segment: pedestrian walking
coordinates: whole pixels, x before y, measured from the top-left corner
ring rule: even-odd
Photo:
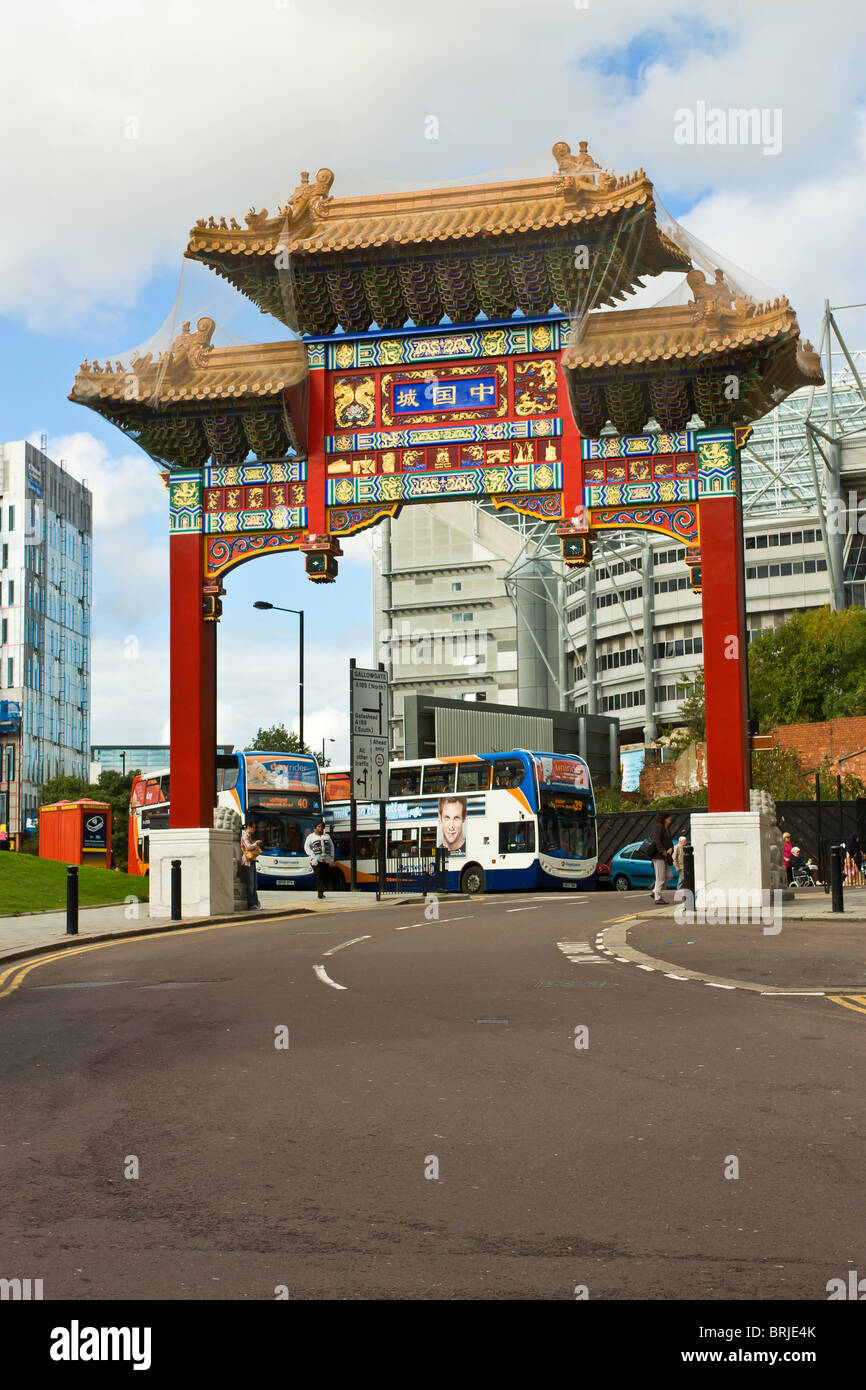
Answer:
[[[672,857],[673,865],[679,876],[682,876],[684,864],[684,851],[687,841],[686,835],[681,835],[678,839],[677,843],[674,847]]]
[[[861,883],[863,858],[861,842],[859,834],[855,832],[850,837],[847,842],[846,847],[847,854],[853,865],[852,882]]]
[[[793,849],[791,835],[788,831],[783,834],[783,861],[786,877],[786,882],[790,885],[793,875],[793,871],[791,863],[792,853]]]
[[[257,910],[261,907],[257,892],[257,876],[256,861],[262,850],[261,841],[255,839],[256,826],[254,821],[246,821],[241,841],[241,850],[243,858],[242,873],[246,888],[247,898],[247,906],[249,910]]]
[[[663,810],[658,812],[651,836],[653,847],[652,863],[655,873],[655,880],[652,896],[656,903],[666,902],[662,895],[667,879],[667,873],[673,852],[673,845],[669,827],[673,818],[669,812]]]
[[[326,829],[323,821],[319,821],[304,843],[304,851],[310,860],[315,877],[318,899],[324,898],[324,889],[328,886],[329,868],[334,861],[335,853],[333,841]]]

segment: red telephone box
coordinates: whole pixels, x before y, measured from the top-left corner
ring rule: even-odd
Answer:
[[[40,810],[39,856],[72,864],[85,864],[111,868],[111,805],[87,799],[44,805]]]

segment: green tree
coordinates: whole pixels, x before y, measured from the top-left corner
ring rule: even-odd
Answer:
[[[686,676],[678,680],[677,687],[682,696],[680,716],[684,724],[684,731],[688,737],[688,743],[703,742],[706,737],[705,684],[703,668],[692,677]]]
[[[314,750],[307,744],[301,744],[299,737],[294,731],[288,731],[284,723],[279,723],[266,729],[260,728],[251,742],[244,746],[247,751],[302,753],[314,756],[321,767],[328,766],[331,760],[322,756],[321,750]]]
[[[753,787],[770,793],[776,801],[793,800],[814,800],[815,790],[815,771],[807,768],[795,751],[778,747],[753,754]],[[819,769],[821,795],[822,801],[834,801],[837,795],[836,776],[826,765]],[[843,800],[853,800],[866,795],[866,788],[860,780],[846,773],[841,780]]]
[[[244,746],[247,751],[279,752],[290,753],[303,753],[308,754],[313,751],[305,744],[301,744],[299,737],[294,731],[289,731],[284,723],[279,723],[269,728],[259,728],[254,738]]]
[[[694,677],[684,676],[677,680],[677,688],[681,696],[680,717],[683,722],[681,726],[660,731],[669,735],[669,745],[675,757],[693,743],[705,741],[706,734],[705,690],[704,672],[701,668]]]
[[[828,606],[796,613],[778,628],[766,630],[753,640],[749,648],[749,667],[751,710],[763,732],[781,724],[817,722],[866,713],[866,610],[854,608],[834,613]]]

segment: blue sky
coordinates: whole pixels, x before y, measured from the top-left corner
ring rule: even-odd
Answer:
[[[765,4],[626,0],[571,5],[563,0],[473,0],[472,27],[459,0],[443,0],[435,7],[371,0],[362,7],[347,0],[253,0],[242,9],[226,0],[48,0],[7,16],[0,152],[0,347],[4,368],[0,439],[49,437],[49,451],[93,487],[96,513],[93,711],[93,741],[158,742],[167,730],[167,593],[165,495],[152,462],[116,430],[66,398],[80,360],[118,355],[151,337],[173,311],[188,229],[201,215],[243,215],[250,206],[275,208],[298,183],[301,169],[334,169],[334,196],[490,176],[498,179],[553,172],[552,143],[587,139],[598,157],[619,172],[645,167],[669,212],[720,253],[792,299],[806,336],[815,337],[823,298],[843,304],[863,300],[862,228],[866,219],[866,126],[863,115],[864,41],[860,5],[844,0],[819,13],[809,0]],[[345,757],[347,659],[371,660],[370,536],[349,541],[336,586],[310,585],[296,556],[261,559],[231,574],[221,629],[220,739],[240,743],[258,725],[296,717],[295,619],[250,609],[259,596],[307,613],[308,727],[311,739],[336,734]],[[684,147],[673,140],[676,111],[700,103],[778,109],[783,116],[783,149],[771,158],[755,147]],[[209,310],[228,333],[252,341],[285,337],[285,331],[198,267],[185,271],[178,320]],[[129,635],[139,637],[138,665],[122,656]],[[842,324],[861,347],[858,322]]]

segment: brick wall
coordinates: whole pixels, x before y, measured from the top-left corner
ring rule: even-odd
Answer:
[[[674,762],[653,763],[643,766],[640,777],[640,793],[649,800],[704,788],[707,784],[706,773],[706,746],[703,742],[688,746]]]
[[[655,762],[645,765],[641,770],[639,783],[641,795],[648,800],[653,800],[660,797],[673,795],[677,792],[676,781],[676,762]]]
[[[866,717],[859,716],[809,724],[795,724],[775,727],[771,732],[776,745],[796,752],[807,770],[814,771],[829,763],[831,773],[849,774],[866,782]]]

